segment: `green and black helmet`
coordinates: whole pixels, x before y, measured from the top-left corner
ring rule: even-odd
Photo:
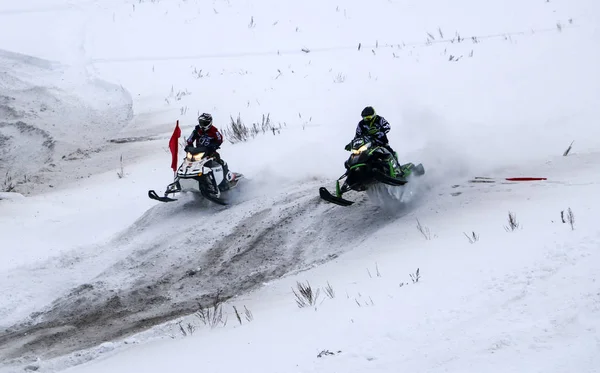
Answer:
[[[367,122],[373,122],[376,116],[376,113],[373,107],[371,106],[367,106],[362,110],[361,115],[362,119]]]

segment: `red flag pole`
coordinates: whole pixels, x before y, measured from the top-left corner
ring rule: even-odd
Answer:
[[[171,153],[172,157],[171,164],[171,168],[173,169],[174,175],[174,177],[177,169],[178,153],[178,140],[181,135],[181,131],[179,127],[179,120],[177,120],[176,125],[176,126],[172,135],[169,142],[169,146]]]

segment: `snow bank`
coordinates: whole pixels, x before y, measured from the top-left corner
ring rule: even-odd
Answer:
[[[53,186],[82,177],[85,173],[80,167],[69,164],[72,160],[98,152],[107,147],[107,141],[114,137],[132,117],[132,99],[128,92],[121,87],[87,76],[84,72],[45,60],[6,51],[0,51],[0,165],[0,174],[6,178],[11,177],[18,191],[27,193],[37,190],[47,190],[48,184]]]

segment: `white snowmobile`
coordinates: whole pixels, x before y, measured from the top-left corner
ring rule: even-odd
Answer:
[[[241,173],[229,172],[225,176],[223,166],[215,159],[215,155],[209,148],[203,147],[194,147],[188,146],[186,149],[186,156],[178,169],[174,179],[174,182],[168,185],[163,197],[158,196],[154,190],[149,190],[148,193],[149,198],[163,202],[170,202],[178,200],[169,197],[169,194],[181,192],[189,192],[201,194],[205,198],[220,205],[228,205],[227,201],[223,199],[223,194],[228,191],[236,187],[240,179],[244,177]]]

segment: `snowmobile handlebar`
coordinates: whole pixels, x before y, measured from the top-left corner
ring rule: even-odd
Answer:
[[[218,147],[213,147],[215,146],[210,147],[204,146],[196,147],[189,145],[188,145],[183,149],[187,152],[189,152],[193,154],[196,154],[204,152],[209,153],[209,154],[217,151]]]

